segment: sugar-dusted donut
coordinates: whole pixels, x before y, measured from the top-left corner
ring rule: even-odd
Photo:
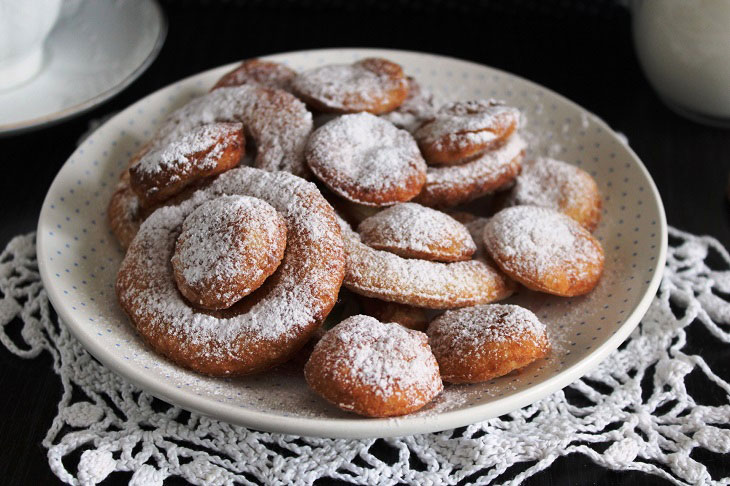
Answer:
[[[344,253],[336,216],[314,185],[288,173],[241,167],[223,173],[208,186],[180,203],[159,208],[143,222],[120,266],[115,287],[119,303],[138,331],[154,350],[182,366],[210,375],[241,375],[267,369],[286,360],[307,342],[335,303],[344,272]],[[227,309],[218,311],[199,310],[182,297],[173,276],[171,263],[179,233],[186,218],[200,205],[215,198],[230,195],[242,195],[262,199],[272,206],[286,221],[287,239],[283,260],[275,272],[254,292]]]
[[[426,179],[426,165],[412,136],[407,132],[378,117],[368,113],[358,113],[339,117],[318,128],[311,136],[305,150],[305,158],[312,172],[334,193],[356,203],[374,206],[383,206],[409,200],[419,193]]]
[[[344,410],[370,417],[386,417],[403,415],[420,409],[440,393],[443,387],[437,362],[432,353],[425,334],[405,328],[394,323],[384,324],[369,316],[358,315],[346,319],[326,333],[316,345],[304,369],[306,381],[315,392],[331,403]]]
[[[529,205],[545,207],[555,209],[571,217],[590,231],[594,231],[600,222],[602,202],[598,187],[594,179],[588,173],[581,169],[565,162],[545,157],[541,157],[523,162],[522,170],[506,200],[506,205]]]
[[[245,84],[241,86],[220,88],[192,100],[169,116],[163,123],[155,136],[155,145],[163,145],[182,138],[182,134],[197,126],[215,122],[239,122],[243,124],[246,137],[252,139],[256,147],[254,166],[271,171],[282,170],[304,177],[309,174],[303,157],[304,147],[313,127],[312,116],[303,103],[288,92],[278,89],[251,84]]]
[[[604,263],[604,253],[599,241],[573,219],[555,210],[533,206],[517,206],[504,209],[491,218],[484,229],[485,246],[497,265],[510,277],[531,289],[561,296],[573,296],[585,294],[596,286],[602,274]]]
[[[216,198],[201,204],[185,219],[171,260],[174,277],[181,294],[193,304],[205,309],[226,309],[256,289],[277,269],[283,257],[286,244],[286,224],[282,216],[264,200],[248,196],[230,195]]]
[[[460,165],[444,167],[429,167],[426,176],[426,181],[421,192],[413,201],[429,207],[442,208],[452,207],[472,200],[490,193],[510,183],[519,173],[526,145],[523,139],[517,134],[513,134],[502,146],[487,152],[475,159]]]
[[[245,152],[245,143],[242,123],[210,123],[194,127],[186,132],[180,132],[180,138],[169,139],[164,143],[158,144],[141,154],[129,167],[131,189],[138,195],[141,205],[148,207],[161,203],[195,181],[220,173],[238,165]]]
[[[460,223],[445,213],[414,203],[400,203],[377,213],[361,222],[357,229],[363,243],[378,250],[385,250],[403,257],[445,262],[451,262],[469,260],[476,250],[476,246],[467,229]]]
[[[489,304],[447,311],[430,323],[427,332],[432,350],[439,364],[442,380],[452,383],[475,383],[487,381],[524,367],[536,360],[544,357],[551,351],[545,325],[530,310],[514,305]]]
[[[362,313],[375,318],[381,322],[396,323],[401,325],[407,328],[419,331],[425,331],[429,321],[428,317],[425,310],[421,308],[393,302],[389,302],[363,296],[358,296],[358,301],[362,309]]]
[[[367,58],[350,65],[342,64],[326,65],[299,73],[292,82],[292,91],[315,110],[334,113],[353,113],[365,111],[375,114],[387,113],[401,105],[408,94],[408,82],[400,65],[382,58]]]
[[[358,294],[386,301],[433,309],[446,309],[491,302],[503,299],[510,295],[514,288],[512,282],[505,277],[494,267],[484,261],[474,260],[446,263],[415,259],[407,259],[389,252],[374,249],[362,243],[358,234],[343,220],[339,218],[346,254],[346,268],[344,286]]]
[[[520,111],[495,100],[476,100],[474,101],[458,101],[442,106],[433,117],[422,124],[414,133],[426,161],[431,165],[454,165],[462,163],[500,145],[518,128],[520,120]]]
[[[288,91],[291,89],[291,83],[297,73],[294,70],[280,63],[255,58],[243,61],[241,64],[231,71],[223,75],[216,83],[211,90],[227,87],[238,86],[245,84],[254,84],[272,88],[276,88]]]
[[[399,107],[392,111],[381,116],[395,125],[412,132],[416,129],[426,120],[433,116],[435,111],[432,93],[417,82],[414,77],[407,77],[409,88],[407,97]]]

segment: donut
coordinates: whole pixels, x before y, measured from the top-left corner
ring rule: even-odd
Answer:
[[[129,245],[138,231],[141,223],[147,215],[141,206],[137,194],[132,190],[129,178],[129,170],[124,170],[110,200],[107,210],[107,219],[114,235],[122,248],[126,249]]]
[[[412,132],[416,129],[426,120],[433,116],[435,111],[432,93],[423,87],[411,76],[407,77],[409,89],[407,97],[399,107],[392,111],[381,116],[395,125]]]
[[[186,132],[180,133],[180,138],[176,138],[148,150],[129,166],[131,188],[138,195],[141,205],[148,207],[162,202],[195,181],[220,173],[238,165],[245,152],[245,142],[241,123],[212,123],[195,127]]]
[[[223,87],[192,100],[169,116],[154,137],[156,145],[163,145],[182,138],[182,134],[199,125],[217,122],[239,122],[243,124],[246,137],[252,140],[256,148],[254,166],[271,171],[282,170],[301,176],[308,176],[308,170],[304,162],[303,153],[306,142],[312,130],[312,116],[303,103],[288,92],[278,89],[250,84],[234,87]]]
[[[502,144],[518,127],[521,113],[515,108],[507,106],[501,102],[493,100],[476,100],[474,101],[457,101],[441,107],[434,116],[417,128],[414,134],[425,159],[431,165],[454,165],[462,163]]]
[[[357,315],[347,319],[326,333],[316,345],[304,369],[305,379],[312,390],[329,402],[343,410],[369,417],[388,417],[408,414],[423,407],[443,390],[438,364],[431,351],[425,334],[405,328],[394,323],[384,324],[369,316]]]
[[[155,351],[181,366],[212,376],[244,375],[264,370],[287,360],[309,340],[334,305],[344,274],[344,252],[336,215],[314,185],[286,172],[270,172],[248,167],[238,167],[221,174],[210,185],[177,204],[159,208],[142,223],[121,264],[116,281],[116,291],[119,303],[139,333]],[[217,198],[233,195],[247,196],[263,200],[275,209],[286,222],[286,246],[283,259],[274,273],[256,290],[227,309],[214,311],[201,309],[184,298],[178,289],[171,265],[179,235],[186,220],[200,205]]]
[[[545,325],[531,311],[516,305],[489,304],[446,311],[430,323],[427,332],[429,343],[437,360],[443,380],[450,383],[475,383],[484,382],[522,368],[537,360],[546,356],[551,349]]]
[[[292,82],[292,92],[316,111],[342,114],[366,111],[377,115],[392,111],[403,103],[408,94],[408,82],[400,65],[382,58],[367,58],[350,65],[336,64],[323,66],[299,73]]]
[[[426,179],[426,165],[412,136],[407,132],[378,117],[368,113],[358,113],[339,117],[318,128],[311,136],[305,150],[305,158],[312,172],[334,193],[356,203],[373,206],[383,206],[409,200],[420,192]]]
[[[587,230],[570,217],[552,209],[533,206],[516,206],[504,209],[491,218],[484,228],[484,243],[494,261],[504,273],[530,289],[560,296],[573,296],[585,294],[596,286],[602,274],[604,263],[604,253],[599,241]]]
[[[259,287],[278,267],[283,257],[286,244],[286,224],[282,216],[270,205],[263,200],[248,196],[230,195],[216,198],[200,205],[185,219],[171,260],[174,278],[180,291],[186,299],[197,306],[206,309],[226,309]]]
[[[296,75],[296,72],[283,64],[254,58],[243,61],[240,65],[220,78],[213,87],[211,91],[224,87],[228,87],[239,86],[245,84],[252,84],[289,91],[291,88],[291,83]]]
[[[350,228],[346,221],[339,219],[346,255],[346,264],[344,286],[353,292],[367,297],[419,307],[433,309],[446,309],[496,301],[508,297],[513,291],[513,284],[494,267],[484,261],[474,260],[449,263],[445,263],[416,259],[407,259],[389,252],[374,249],[362,243],[358,234]]]
[[[510,183],[519,173],[526,146],[525,142],[518,134],[514,134],[507,140],[503,146],[485,153],[476,159],[457,166],[439,167],[429,167],[426,174],[426,181],[421,192],[412,200],[422,205],[437,208],[447,208],[462,204],[490,193]]]
[[[540,157],[523,163],[522,170],[506,200],[506,205],[530,205],[551,208],[568,215],[590,231],[594,231],[600,222],[602,202],[598,187],[595,181],[588,173],[581,169],[565,162],[545,157]]]
[[[452,262],[469,260],[476,250],[476,246],[467,229],[459,222],[442,212],[414,203],[399,203],[375,214],[361,222],[357,230],[363,243],[375,249],[388,251],[405,258],[414,258],[444,262]]]
[[[394,302],[389,302],[362,296],[358,296],[358,300],[364,314],[373,317],[381,322],[396,323],[407,328],[419,331],[425,331],[428,324],[428,318],[424,309]]]

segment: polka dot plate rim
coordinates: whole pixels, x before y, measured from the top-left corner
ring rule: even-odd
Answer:
[[[492,418],[519,409],[573,382],[591,370],[626,339],[644,315],[660,283],[667,247],[667,226],[662,202],[650,175],[636,155],[602,120],[564,97],[523,78],[476,63],[433,54],[383,49],[325,49],[264,56],[300,69],[333,63],[346,63],[369,56],[385,57],[399,63],[434,93],[438,102],[483,97],[500,98],[522,109],[526,116],[525,135],[530,144],[530,155],[549,155],[576,164],[594,175],[604,198],[603,219],[596,232],[606,251],[606,271],[597,288],[588,296],[566,299],[522,291],[510,300],[527,306],[547,323],[554,349],[550,357],[533,364],[521,372],[478,385],[447,386],[444,393],[421,411],[407,416],[387,419],[366,419],[335,409],[309,390],[300,374],[286,369],[238,379],[207,378],[177,367],[154,353],[139,338],[117,304],[114,294],[114,276],[123,255],[106,221],[106,204],[129,157],[151,134],[167,113],[210,88],[217,78],[238,64],[232,63],[183,79],[143,98],[106,122],[82,143],[63,166],[49,189],[40,215],[37,240],[38,260],[41,276],[53,306],[73,334],[95,358],[126,379],[155,396],[189,410],[254,429],[298,435],[345,438],[392,437],[445,430]]]

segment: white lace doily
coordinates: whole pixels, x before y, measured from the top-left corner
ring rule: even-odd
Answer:
[[[579,452],[603,467],[619,470],[636,470],[657,475],[679,484],[730,484],[730,478],[713,478],[705,465],[689,456],[696,447],[719,453],[730,453],[730,384],[715,374],[701,355],[685,353],[688,326],[704,326],[714,339],[730,344],[730,304],[720,296],[730,295],[730,255],[716,240],[670,229],[671,243],[662,284],[647,314],[628,340],[593,372],[566,388],[532,405],[504,416],[454,431],[381,440],[397,458],[394,463],[373,450],[376,440],[340,440],[298,437],[258,432],[203,417],[168,405],[139,390],[95,361],[67,330],[52,311],[38,273],[33,234],[15,237],[0,256],[0,303],[1,341],[12,353],[30,359],[45,351],[50,352],[64,389],[56,416],[43,442],[52,471],[64,482],[82,485],[99,483],[113,471],[133,472],[131,485],[161,485],[168,476],[180,476],[194,484],[309,484],[324,476],[360,484],[454,484],[466,478],[481,484],[516,484],[544,469],[559,457]],[[698,404],[685,388],[685,376],[698,371],[725,393],[727,403],[715,406]],[[18,344],[7,333],[8,325],[16,319],[23,321]],[[722,269],[712,269],[707,257],[713,249],[724,261]],[[82,451],[76,470],[68,470],[62,459]],[[515,475],[509,467],[524,462],[530,466]]]

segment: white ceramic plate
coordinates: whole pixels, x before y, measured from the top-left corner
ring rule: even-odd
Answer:
[[[335,409],[309,390],[300,374],[276,372],[239,379],[211,379],[180,368],[157,356],[145,346],[117,305],[113,288],[116,271],[123,255],[106,223],[105,209],[115,183],[133,151],[148,138],[167,113],[208,89],[232,64],[175,83],[135,103],[102,126],[77,149],[58,174],[46,197],[38,226],[38,260],[43,280],[53,305],[77,338],[105,365],[161,399],[216,418],[262,430],[294,434],[348,438],[400,436],[448,429],[491,418],[527,405],[563,387],[589,371],[628,336],[644,314],[658,286],[665,260],[667,240],[665,216],[657,189],[641,162],[604,122],[568,100],[529,81],[478,64],[427,54],[386,50],[336,49],[288,53],[270,57],[298,69],[374,56],[391,58],[435,92],[439,101],[488,97],[501,98],[523,110],[528,121],[525,129],[534,154],[553,154],[594,174],[604,197],[604,215],[596,235],[602,240],[607,257],[605,273],[597,288],[586,297],[566,299],[524,292],[515,298],[536,312],[548,324],[555,349],[549,358],[535,363],[518,375],[510,375],[481,385],[449,386],[439,398],[418,413],[394,419],[364,419]]]
[[[73,4],[71,11],[61,18],[46,42],[46,57],[44,67],[34,78],[19,86],[0,92],[0,136],[19,133],[51,124],[88,110],[115,95],[137,78],[151,63],[160,51],[167,31],[165,19],[159,6],[154,0],[78,0],[78,6],[67,0],[68,4]]]

